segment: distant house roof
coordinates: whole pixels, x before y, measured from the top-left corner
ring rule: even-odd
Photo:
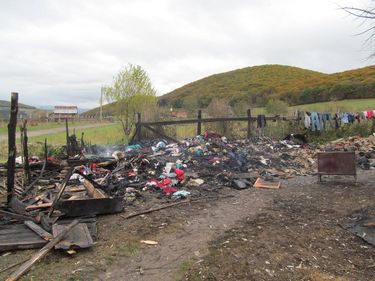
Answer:
[[[54,113],[57,114],[78,114],[78,107],[76,106],[55,106],[54,109]]]
[[[186,118],[187,116],[187,112],[183,111],[172,111],[171,114],[172,117],[181,118]]]

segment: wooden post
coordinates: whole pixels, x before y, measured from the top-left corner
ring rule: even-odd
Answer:
[[[48,151],[47,142],[47,138],[45,138],[44,147],[44,151],[45,161],[46,165],[48,161]]]
[[[83,150],[85,146],[84,141],[84,132],[82,132],[81,137],[81,146]]]
[[[251,115],[251,111],[249,108],[247,111],[247,120],[248,118],[247,127],[247,138],[248,140],[251,136],[252,119]]]
[[[136,121],[136,140],[138,143],[141,139],[141,113],[137,113],[136,118],[137,118]]]
[[[301,115],[299,110],[297,110],[297,127],[299,128],[300,127],[301,119]]]
[[[24,119],[23,122],[21,129],[22,127],[22,136],[23,134],[22,142],[23,158],[23,162],[25,178],[27,184],[30,184],[31,180],[31,177],[29,165],[28,144],[27,127],[27,119]]]
[[[197,120],[198,118],[197,127],[197,135],[201,135],[202,134],[201,125],[202,124],[200,120],[202,119],[202,114],[201,110],[198,110]]]
[[[11,94],[11,98],[10,117],[8,125],[8,151],[7,174],[7,202],[9,206],[12,198],[14,186],[15,172],[15,168],[16,146],[16,129],[17,125],[18,103],[18,93],[12,92]]]
[[[66,125],[66,139],[67,153],[68,159],[70,155],[70,151],[69,138],[69,129],[68,124],[68,120],[66,117],[65,121]]]

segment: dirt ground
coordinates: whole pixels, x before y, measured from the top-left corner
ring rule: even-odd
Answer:
[[[371,171],[360,171],[357,183],[350,177],[330,177],[323,183],[317,183],[317,177],[298,177],[283,181],[281,190],[248,189],[240,191],[220,186],[210,193],[211,198],[195,203],[185,204],[146,215],[126,220],[122,217],[136,210],[145,209],[160,203],[159,199],[144,198],[142,202],[130,207],[122,214],[103,216],[98,219],[98,238],[96,246],[86,251],[82,250],[71,256],[63,252],[53,252],[35,266],[22,280],[317,280],[374,280],[375,272],[375,248],[342,228],[340,224],[348,221],[356,213],[375,208],[375,173]],[[0,270],[31,255],[37,250],[2,253],[0,257]],[[143,245],[140,240],[149,240],[158,241],[157,245]],[[10,271],[0,274],[0,280],[4,280]],[[215,192],[219,199],[214,198]]]

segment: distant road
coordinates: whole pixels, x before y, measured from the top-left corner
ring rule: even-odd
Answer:
[[[52,134],[56,133],[65,132],[65,127],[58,127],[60,128],[41,129],[43,130],[29,131],[28,133],[28,137],[34,137],[39,136]],[[114,124],[112,123],[108,123],[100,124],[102,123],[98,123],[94,124],[90,124],[77,126],[71,125],[73,126],[69,126],[69,130],[70,134],[74,129],[82,129],[98,127],[102,127]],[[0,141],[4,141],[8,139],[8,137],[7,133],[0,134]],[[16,134],[17,138],[21,137],[20,136],[19,133]]]

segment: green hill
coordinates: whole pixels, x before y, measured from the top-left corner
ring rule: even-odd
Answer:
[[[30,117],[36,118],[45,117],[46,115],[46,111],[44,110],[37,109],[36,107],[20,103],[18,105],[18,114],[19,118],[32,118]],[[10,106],[10,102],[5,100],[0,100],[0,120],[6,120],[9,118]]]
[[[115,108],[113,103],[111,103],[103,105],[102,111],[103,117],[112,116],[114,115],[114,108]],[[99,117],[100,113],[100,107],[98,107],[84,112],[80,114],[83,117]]]
[[[263,106],[269,99],[274,98],[285,100],[291,105],[303,104],[336,100],[359,98],[367,98],[375,96],[375,66],[371,66],[363,68],[332,74],[327,74],[290,66],[276,65],[262,65],[235,70],[210,76],[188,84],[169,93],[159,98],[159,104],[165,106],[172,106],[176,108],[186,107],[187,108],[196,107],[203,108],[207,106],[214,97],[223,98],[227,99],[231,105],[242,104],[247,104],[253,106]]]
[[[5,100],[0,100],[0,108],[10,108],[10,102]],[[19,107],[19,108],[26,109],[36,109],[35,107],[20,103],[19,104],[18,103]]]

